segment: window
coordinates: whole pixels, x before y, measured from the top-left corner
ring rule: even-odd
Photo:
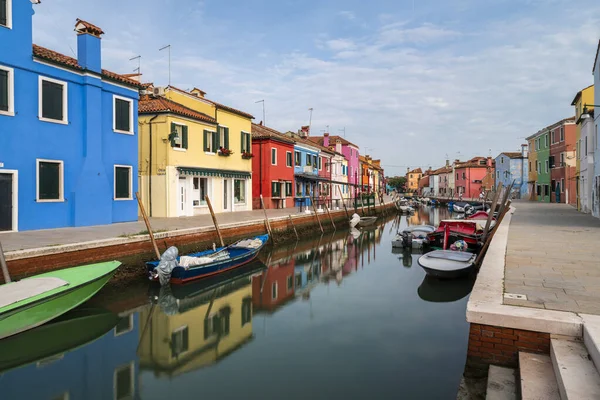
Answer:
[[[116,132],[121,133],[134,134],[133,125],[133,100],[118,96],[113,95],[113,130]]]
[[[548,135],[546,135],[548,134],[544,135],[544,145],[546,149],[548,146]]]
[[[560,140],[561,142],[564,141],[564,127],[561,127],[560,130]]]
[[[9,115],[14,115],[14,72],[12,68],[0,66],[0,114]],[[2,0],[0,0],[1,5]]]
[[[272,285],[272,298],[273,300],[277,299],[277,282],[274,282]]]
[[[545,172],[548,173],[549,171],[549,160],[545,160]]]
[[[296,185],[296,196],[301,196],[302,194],[302,187],[301,183],[297,182]]]
[[[0,0],[0,26],[5,26],[3,27],[11,28],[12,26],[12,11],[11,13],[12,0]]]
[[[219,138],[218,142],[219,144],[219,148],[229,149],[229,127],[219,126]]]
[[[315,155],[313,155],[312,158],[313,162],[312,164],[313,168],[317,168],[318,164],[317,160],[317,156]]]
[[[563,152],[564,153],[560,153],[560,165],[561,167],[565,165],[565,163],[564,159],[565,153]]]
[[[170,137],[171,147],[175,149],[179,149],[184,150],[188,148],[188,127],[184,125],[176,123],[171,123],[171,130]]]
[[[462,172],[462,178],[463,180],[466,179],[466,173],[464,172]]]
[[[496,171],[497,177],[498,180],[500,177],[500,171]]]
[[[119,336],[129,332],[133,330],[133,314],[131,314],[127,316],[119,319],[114,329],[114,337]]]
[[[311,166],[311,155],[307,154],[306,155],[306,164],[307,166]]]
[[[318,169],[321,170],[322,170],[322,167],[323,157],[319,157],[318,160]]]
[[[409,176],[409,179],[413,179],[413,175],[411,173]]]
[[[176,358],[180,355],[188,351],[189,347],[189,331],[187,326],[178,329],[171,334],[171,357]]]
[[[456,174],[456,180],[460,179],[459,178],[459,174],[457,172]]]
[[[273,165],[277,165],[277,149],[275,148],[271,148],[271,164]]]
[[[127,166],[115,165],[114,170],[114,200],[132,200],[132,166]]]
[[[528,162],[528,168],[530,172],[531,170],[531,161]]]
[[[291,197],[292,195],[292,182],[290,181],[286,182],[285,183],[286,193],[286,197]]]
[[[551,180],[551,189],[553,193],[556,189],[556,182],[555,180]]]
[[[536,193],[539,197],[541,194],[541,185],[536,185]]]
[[[194,177],[193,180],[193,206],[206,206],[206,202],[205,197],[209,194],[208,189],[208,178]]]
[[[292,153],[289,151],[287,151],[286,154],[286,166],[288,167],[292,167]]]
[[[560,183],[561,188],[561,192],[564,193],[564,178],[561,178],[561,185]]]
[[[114,400],[128,400],[133,399],[135,382],[134,375],[134,364],[132,363],[127,365],[119,367],[115,370],[113,380],[114,378],[113,388],[114,386]]]
[[[47,160],[43,160],[37,159],[37,202],[57,202],[64,201],[63,193],[64,181],[63,161]]]
[[[246,181],[244,180],[238,179],[234,179],[234,200],[236,204],[244,204],[246,201]]]
[[[289,292],[292,288],[293,290],[293,276],[291,275],[287,277],[287,289]]]
[[[251,137],[250,133],[245,132],[241,130],[241,151],[242,153],[246,152],[251,153]],[[227,137],[229,133],[228,127],[227,130]],[[226,145],[229,145],[228,141]]]
[[[502,156],[501,158],[501,162],[503,165],[504,161],[504,159]]]
[[[252,318],[252,298],[250,297],[248,298],[244,298],[242,301],[242,310],[241,315],[242,321],[242,326],[243,326],[247,323],[251,322]]]
[[[215,131],[212,131],[204,130],[203,135],[203,143],[204,143],[203,147],[205,152],[208,153],[216,153],[220,146],[218,142],[219,138],[219,137]]]
[[[549,196],[549,185],[545,184],[544,187],[544,196]]]
[[[276,181],[273,181],[272,184],[272,197],[276,197],[277,198],[281,197],[281,187],[280,182]]]
[[[301,155],[299,151],[295,151],[295,164],[296,166],[300,166],[301,164]]]
[[[554,156],[550,156],[549,159],[550,168],[554,168],[555,166],[555,161]]]
[[[45,121],[62,123],[67,124],[68,119],[67,94],[67,83],[60,81],[39,76],[39,119]]]
[[[585,138],[585,145],[584,147],[585,151],[584,153],[587,158],[588,150],[588,146],[587,135]]]
[[[551,143],[556,143],[555,136],[555,131],[552,131],[551,134]]]

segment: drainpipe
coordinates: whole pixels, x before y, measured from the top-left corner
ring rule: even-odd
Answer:
[[[152,122],[159,116],[156,114],[148,121],[149,127],[149,164],[148,187],[149,215],[151,217],[153,216],[152,209],[152,159],[153,161],[152,153],[153,147]]]

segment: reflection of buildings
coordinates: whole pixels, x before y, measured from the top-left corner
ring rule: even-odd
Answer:
[[[81,347],[52,356],[0,375],[1,398],[8,399],[73,399],[100,400],[107,399],[124,400],[139,399],[138,363],[136,353],[138,340],[139,322],[138,315],[133,313],[123,316],[113,329],[96,340]],[[68,331],[62,334],[69,335]]]
[[[272,250],[268,264],[268,268],[260,275],[254,276],[252,280],[252,302],[256,311],[261,311],[274,312],[282,305],[294,298],[294,264],[295,260],[292,256],[293,248],[285,247],[280,247]]]
[[[240,278],[230,280],[215,288],[201,289],[194,293],[194,287],[199,288],[205,283],[186,285],[180,290],[188,293],[174,292],[175,297],[163,296],[159,299],[160,306],[141,313],[141,321],[147,321],[151,311],[152,313],[147,331],[141,338],[139,354],[141,368],[155,371],[156,375],[176,376],[214,363],[249,341],[252,337],[252,277],[247,275]]]

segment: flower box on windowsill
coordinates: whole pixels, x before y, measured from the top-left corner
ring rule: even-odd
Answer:
[[[255,156],[251,153],[249,152],[245,152],[243,153],[242,154],[242,158],[245,159],[250,159],[254,157]]]
[[[217,155],[227,157],[234,153],[229,149],[226,149],[222,147],[221,147],[218,152]]]

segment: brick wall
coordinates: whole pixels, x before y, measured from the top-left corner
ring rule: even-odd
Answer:
[[[550,334],[516,329],[497,327],[471,323],[468,348],[468,357],[475,358],[487,363],[499,365],[516,366],[518,362],[518,351],[534,353],[548,354],[550,347]]]

